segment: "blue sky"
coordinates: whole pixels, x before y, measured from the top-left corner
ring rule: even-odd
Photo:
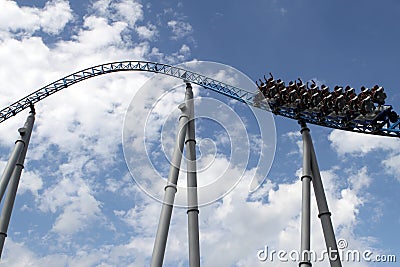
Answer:
[[[400,3],[396,1],[285,1],[281,0],[253,1],[141,1],[137,0],[47,1],[0,1],[0,106],[4,107],[50,82],[78,70],[106,62],[131,59],[177,64],[189,61],[210,61],[232,66],[254,81],[270,72],[288,82],[299,77],[305,80],[315,79],[330,86],[351,84],[358,91],[361,86],[382,85],[388,96],[387,102],[399,110],[398,80],[400,36],[399,20]],[[7,266],[147,266],[150,258],[161,205],[143,192],[133,180],[124,158],[122,139],[125,114],[135,96],[148,85],[151,75],[143,73],[112,74],[82,82],[52,96],[37,105],[37,120],[10,225],[1,264]],[[242,181],[226,196],[200,209],[201,253],[203,266],[293,266],[293,262],[259,262],[256,253],[267,245],[273,249],[300,249],[301,139],[297,122],[274,116],[275,128],[264,133],[276,136],[276,153],[268,175],[257,176],[257,147],[272,146],[275,142],[267,137],[260,143],[256,123],[247,108],[210,92],[195,88],[195,94],[209,107],[217,106],[207,98],[216,99],[239,114],[239,119],[226,120],[226,113],[215,107],[214,124],[208,125],[209,120],[198,120],[198,137],[204,146],[202,166],[207,166],[207,156],[214,156],[209,170],[199,173],[199,178],[208,181],[228,169],[228,175],[240,176],[241,162],[226,166],[231,152],[224,137],[237,134],[222,130],[221,125],[245,125],[252,149],[249,164],[245,167]],[[376,254],[400,256],[397,235],[400,219],[396,206],[400,189],[399,154],[400,143],[397,139],[360,135],[310,125],[337,237],[346,239],[350,249],[371,250]],[[186,211],[177,207],[174,212],[165,259],[165,266],[187,266]],[[2,170],[27,114],[22,113],[0,125],[0,165]],[[178,89],[170,92],[165,101],[173,110],[162,109],[153,122],[159,126],[165,120],[173,126],[175,107],[180,101]],[[312,198],[312,248],[320,252],[324,246],[314,198]],[[265,183],[255,192],[249,193],[249,180],[256,176]],[[395,263],[348,263],[343,266],[395,266]],[[218,79],[235,82],[236,73],[218,72]],[[175,133],[172,127],[165,132],[172,134],[165,142],[167,156]],[[163,167],[158,149],[152,149],[152,158]],[[313,266],[327,266],[327,262],[317,263]],[[272,114],[263,113],[268,122]],[[196,108],[201,112],[201,100]]]

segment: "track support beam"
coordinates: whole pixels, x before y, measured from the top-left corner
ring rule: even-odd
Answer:
[[[194,110],[193,95],[192,88],[190,83],[186,83],[186,87],[185,102],[178,107],[182,112],[179,121],[178,131],[167,183],[165,187],[165,193],[159,222],[151,260],[151,267],[161,267],[163,263],[166,246],[174,201],[177,190],[177,184],[182,158],[183,150],[186,138],[188,161],[188,171],[187,175],[188,183],[188,223],[189,245],[189,259],[190,267],[196,267],[200,266],[199,238],[198,215],[197,185],[196,162],[195,137]]]
[[[189,120],[187,128],[186,146],[187,162],[187,188],[188,208],[187,212],[188,218],[188,227],[189,249],[189,267],[200,267],[200,256],[199,233],[199,224],[198,220],[199,212],[198,206],[197,183],[196,151],[194,111],[194,105],[192,88],[190,83],[187,83],[186,92],[187,105],[189,112]]]
[[[317,160],[309,129],[307,128],[306,123],[301,121],[303,141],[304,154],[303,163],[303,173],[309,173],[311,168],[311,176],[310,180],[312,180],[314,191],[319,212],[318,216],[321,221],[327,251],[331,267],[342,267],[331,218],[331,214],[329,210]],[[302,252],[308,248],[309,250],[310,238],[309,222],[308,220],[310,209],[309,203],[307,203],[307,199],[309,196],[309,192],[307,192],[307,183],[303,175],[303,197],[302,220],[302,231],[301,246]],[[311,263],[306,260],[300,262],[299,266],[311,266]]]
[[[18,129],[20,136],[16,142],[15,147],[7,164],[1,181],[2,187],[5,183],[4,191],[1,191],[1,197],[3,197],[5,191],[8,185],[7,194],[5,200],[4,205],[2,209],[0,220],[0,258],[2,253],[4,245],[11,216],[22,171],[24,167],[24,162],[26,155],[32,131],[34,125],[35,115],[35,111],[32,105],[31,110],[29,115],[26,121],[24,127]],[[3,190],[3,187],[0,188]]]
[[[310,187],[312,178],[311,161],[311,152],[310,147],[311,141],[311,137],[309,133],[309,129],[304,122],[299,122],[301,125],[301,131],[303,142],[303,174],[301,178],[302,184],[302,202],[301,225],[301,260],[298,267],[309,267],[312,265],[310,260]]]

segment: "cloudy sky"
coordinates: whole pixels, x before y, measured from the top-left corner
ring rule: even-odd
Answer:
[[[288,82],[301,76],[303,80],[315,79],[330,86],[349,84],[358,90],[362,86],[382,85],[388,94],[387,102],[399,110],[398,80],[400,36],[399,20],[400,4],[396,1],[336,1],[332,2],[268,0],[244,1],[204,1],[86,0],[18,1],[0,0],[0,104],[2,108],[47,84],[81,69],[112,61],[129,60],[146,60],[174,64],[190,61],[213,61],[239,70],[230,72],[228,67],[218,71],[209,70],[206,74],[227,82],[237,83],[239,75],[244,75],[255,81],[269,71]],[[36,122],[0,265],[12,266],[149,266],[161,205],[141,189],[151,181],[151,168],[136,168],[124,153],[131,144],[140,159],[147,150],[152,165],[156,162],[158,175],[165,177],[174,137],[178,104],[183,100],[183,88],[166,81],[168,94],[151,89],[156,78],[146,73],[120,73],[106,75],[85,81],[60,92],[37,104]],[[293,266],[293,262],[268,261],[260,262],[257,257],[258,250],[266,248],[289,251],[300,248],[301,166],[301,138],[298,124],[266,113],[254,113],[241,104],[196,87],[195,94],[199,99],[195,108],[209,119],[200,119],[196,126],[201,147],[199,182],[206,184],[218,177],[239,177],[239,182],[222,198],[200,208],[201,266]],[[370,250],[376,255],[399,255],[398,231],[400,216],[396,205],[400,189],[400,143],[397,139],[360,135],[310,125],[337,238],[345,239],[352,250]],[[188,266],[186,209],[175,208],[165,258],[165,266]],[[2,171],[17,137],[17,129],[23,125],[27,113],[23,112],[0,125],[0,166]],[[135,105],[144,92],[160,93],[163,105],[156,106],[145,127],[124,123],[125,117],[135,119],[142,124],[145,113]],[[325,248],[314,198],[312,198],[312,248],[319,252]],[[147,148],[136,147],[134,134],[130,143],[123,142],[123,135],[130,130],[137,135],[147,131]],[[343,266],[395,266],[395,263],[348,263]],[[276,141],[276,151],[271,169],[266,175],[273,157],[259,158],[260,151],[274,151]],[[251,193],[249,185],[253,178],[264,182],[257,191]],[[238,149],[235,142],[247,145],[247,150]],[[248,153],[246,165],[241,160],[242,152]],[[316,262],[312,266],[328,266],[326,262]],[[164,134],[163,144],[155,142],[160,139],[158,134]]]

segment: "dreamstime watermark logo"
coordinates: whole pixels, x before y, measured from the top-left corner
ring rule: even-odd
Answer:
[[[267,246],[257,252],[257,257],[260,262],[272,262],[276,261],[283,262],[301,262],[308,261],[312,262],[335,261],[339,258],[343,262],[368,262],[391,263],[395,263],[397,259],[395,255],[389,255],[377,254],[372,251],[368,249],[364,250],[356,250],[348,249],[348,244],[347,240],[343,239],[338,239],[337,244],[338,250],[328,249],[330,250],[324,250],[318,253],[312,250],[308,251],[301,252],[297,250],[293,250],[289,251],[285,250],[279,250],[271,249]]]
[[[229,193],[244,177],[249,184],[249,192],[257,189],[266,177],[272,163],[275,150],[276,137],[274,120],[272,114],[249,106],[193,84],[194,96],[193,100],[195,108],[194,114],[196,129],[198,197],[200,206],[214,202]],[[173,151],[176,145],[176,139],[178,128],[178,121],[181,113],[178,106],[184,102],[186,84],[181,80],[161,74],[156,74],[141,87],[132,100],[125,116],[123,132],[123,146],[126,163],[135,182],[143,191],[156,200],[163,201],[164,191],[171,165]],[[212,62],[190,62],[177,66],[183,69],[189,70],[246,90],[255,92],[258,90],[253,81],[244,74],[229,66]],[[187,207],[187,185],[186,181],[187,161],[183,152],[181,165],[175,167],[180,169],[174,206]]]

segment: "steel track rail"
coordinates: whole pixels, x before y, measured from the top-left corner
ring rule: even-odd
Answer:
[[[375,124],[363,123],[344,124],[340,121],[336,121],[331,119],[318,120],[306,114],[296,114],[292,109],[276,110],[272,111],[266,99],[259,99],[259,91],[252,92],[227,84],[195,72],[178,67],[160,63],[144,61],[123,61],[119,62],[113,62],[90,67],[74,73],[57,80],[39,89],[8,106],[0,110],[0,124],[36,103],[61,90],[81,81],[94,77],[110,73],[125,71],[142,71],[162,74],[177,78],[200,86],[211,90],[251,106],[258,108],[292,119],[299,120],[303,120],[308,123],[319,125],[330,128],[376,135],[396,137],[400,137],[400,118],[397,122],[391,123],[386,117],[381,121],[381,125],[378,129]]]

